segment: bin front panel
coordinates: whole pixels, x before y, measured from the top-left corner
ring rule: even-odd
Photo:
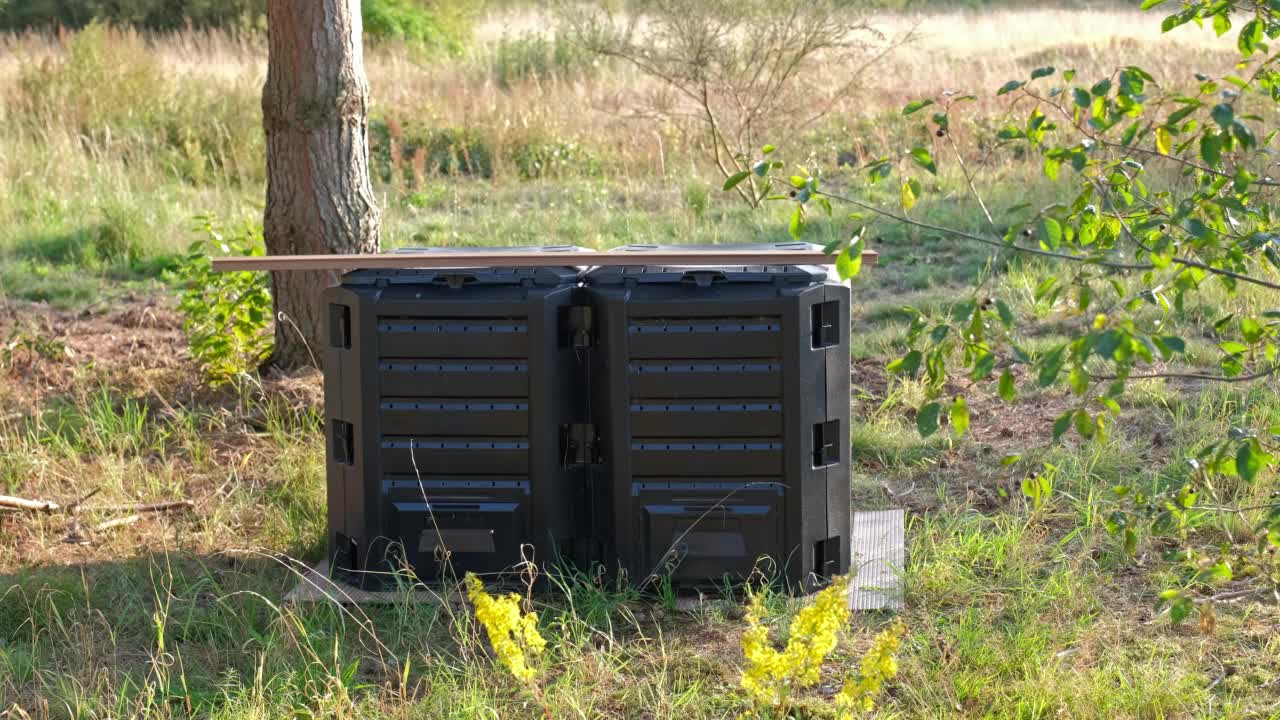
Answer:
[[[821,269],[787,266],[759,268],[672,268],[597,268],[585,276],[585,291],[601,325],[592,366],[592,410],[609,455],[606,460],[615,561],[638,580],[659,572],[684,585],[717,585],[726,577],[741,580],[761,561],[791,588],[810,588],[809,575],[847,570],[847,560],[830,562],[831,548],[848,542],[848,450],[839,451],[848,435],[848,385],[831,382],[841,363],[848,374],[848,329],[847,289],[827,281]]]
[[[330,337],[346,348],[331,351],[340,361],[326,364],[326,387],[343,400],[331,409],[332,418],[349,424],[353,439],[351,464],[332,470],[330,501],[347,509],[329,512],[335,562],[368,586],[388,584],[386,572],[408,564],[420,580],[438,580],[446,572],[502,573],[518,566],[522,544],[535,546],[535,561],[554,561],[562,542],[573,539],[571,471],[561,464],[560,427],[574,420],[574,355],[560,340],[557,319],[576,294],[576,271],[480,269],[476,270],[362,271],[348,275],[343,285],[327,291],[331,323],[350,323],[349,327],[331,329]]]

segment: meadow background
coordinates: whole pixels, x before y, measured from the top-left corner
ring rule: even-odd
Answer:
[[[177,17],[145,4],[115,24],[84,22],[105,10],[91,3],[63,29],[23,29],[40,3],[0,3],[0,126],[0,493],[70,502],[93,491],[102,502],[192,499],[195,512],[151,515],[127,527],[94,530],[98,518],[0,514],[0,717],[535,717],[529,698],[490,664],[464,616],[443,605],[399,604],[353,615],[325,607],[282,608],[297,571],[281,554],[309,563],[324,555],[324,473],[320,377],[313,371],[207,387],[187,351],[175,298],[187,246],[203,236],[195,216],[215,216],[226,233],[260,221],[265,183],[260,102],[267,47],[252,5],[194,4]],[[902,307],[947,308],[978,281],[1029,320],[1017,332],[1030,349],[1062,338],[1063,307],[1035,301],[1034,268],[927,232],[884,225],[872,233],[882,261],[853,284],[854,507],[906,506],[909,516],[902,664],[878,717],[1273,717],[1280,713],[1280,612],[1268,604],[1232,604],[1179,627],[1154,608],[1158,592],[1178,583],[1154,537],[1131,559],[1105,527],[1114,484],[1159,488],[1187,477],[1186,453],[1245,419],[1280,415],[1276,386],[1163,381],[1137,382],[1108,441],[1048,443],[1051,424],[1067,403],[1065,389],[1025,392],[1013,406],[966,386],[973,426],[965,438],[918,437],[911,411],[924,395],[918,384],[886,374],[913,316]],[[762,242],[787,239],[785,206],[750,210],[722,191],[698,124],[651,110],[664,102],[661,85],[567,41],[556,13],[523,3],[423,5],[377,1],[366,44],[374,182],[383,212],[383,246]],[[897,190],[869,185],[859,167],[931,138],[902,105],[946,91],[991,91],[1046,64],[1096,78],[1135,63],[1172,86],[1232,70],[1232,41],[1189,28],[1163,37],[1158,18],[1121,4],[1040,7],[978,4],[854,6],[890,43],[914,32],[813,124],[778,135],[779,154],[824,170],[824,181],[853,196],[893,205]],[[693,613],[583,575],[561,574],[539,607],[550,646],[546,695],[555,717],[720,718],[740,713],[741,597],[717,598]],[[997,219],[1016,203],[1048,204],[1069,192],[1072,179],[1045,180],[1039,160],[990,142],[1010,108],[986,99],[969,107],[951,130]],[[1217,368],[1211,325],[1234,308],[1276,307],[1275,293],[1205,293],[1182,313],[1190,367]],[[942,172],[915,217],[964,229],[981,229],[980,212],[958,173]],[[1012,452],[1055,468],[1049,500],[1033,505],[1020,490],[1028,466],[1000,464]],[[854,663],[889,616],[859,615],[831,664]],[[849,68],[825,64],[808,71],[818,89],[843,87]],[[1226,491],[1243,504],[1273,496],[1275,477]],[[825,242],[849,232],[838,218],[814,222],[810,241]],[[812,717],[823,717],[834,687],[820,686],[804,697]],[[1204,536],[1248,529],[1195,521],[1184,531]],[[773,596],[770,622],[783,623],[797,603]]]

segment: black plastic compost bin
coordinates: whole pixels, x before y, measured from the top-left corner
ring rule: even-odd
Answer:
[[[627,570],[634,582],[665,576],[680,586],[718,585],[747,578],[762,556],[772,561],[763,569],[784,577],[791,588],[812,589],[834,575],[848,571],[850,547],[849,435],[849,289],[817,266],[677,267],[643,265],[643,252],[653,249],[696,249],[632,245],[620,251],[637,253],[635,266],[595,268],[584,274],[584,295],[594,317],[595,339],[590,354],[590,419],[603,463],[589,480],[598,499],[597,525],[604,538],[608,556]],[[803,243],[745,246],[757,250],[808,249]]]
[[[574,413],[576,356],[572,334],[563,333],[578,286],[577,268],[491,268],[352,271],[324,294],[330,324],[325,366],[330,563],[335,573],[368,587],[386,586],[391,571],[410,566],[419,579],[430,581],[452,574],[509,572],[521,561],[521,544],[533,544],[538,562],[557,557],[575,535],[573,477],[582,469],[564,461],[563,435]]]

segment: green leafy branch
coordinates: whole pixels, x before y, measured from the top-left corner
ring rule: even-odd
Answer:
[[[1143,68],[1127,64],[1091,83],[1080,82],[1075,71],[1041,67],[996,89],[993,97],[1009,102],[1008,120],[992,137],[995,149],[1016,148],[1040,158],[1045,179],[1069,190],[1062,201],[1045,207],[1014,206],[1003,226],[997,223],[950,132],[977,96],[954,93],[911,101],[901,111],[905,117],[929,117],[925,125],[938,142],[873,160],[862,169],[870,186],[897,178],[897,208],[862,200],[852,188],[831,189],[817,171],[800,166],[787,176],[771,145],[746,173],[729,177],[728,190],[748,176],[763,190],[752,202],[793,202],[788,226],[792,237],[802,237],[811,207],[831,217],[834,204],[855,208],[848,238],[827,245],[843,278],[855,276],[869,217],[992,248],[994,261],[1021,255],[1039,261],[1032,301],[1038,313],[1064,312],[1071,320],[1066,341],[1033,351],[1021,345],[1015,330],[1019,321],[1007,300],[985,294],[982,283],[945,312],[931,314],[912,308],[906,353],[888,364],[889,373],[921,382],[927,397],[914,416],[921,435],[935,434],[946,421],[958,436],[969,428],[968,402],[947,385],[962,374],[971,387],[984,385],[1007,403],[1016,400],[1020,387],[1068,386],[1073,402],[1052,423],[1054,442],[1073,432],[1084,442],[1105,442],[1132,381],[1157,378],[1246,384],[1280,374],[1280,307],[1223,316],[1211,327],[1218,354],[1218,373],[1180,371],[1189,341],[1175,332],[1188,298],[1217,283],[1232,297],[1248,286],[1266,303],[1280,287],[1280,230],[1268,147],[1280,130],[1267,126],[1280,104],[1280,72],[1268,42],[1280,36],[1280,10],[1268,5],[1217,1],[1185,3],[1161,25],[1167,31],[1185,23],[1208,24],[1221,36],[1241,17],[1237,46],[1246,76],[1195,77],[1194,92],[1166,88]],[[1119,485],[1115,495],[1123,505],[1107,523],[1129,553],[1137,551],[1142,534],[1172,538],[1179,551],[1172,559],[1189,571],[1188,585],[1160,596],[1174,620],[1183,619],[1213,585],[1246,576],[1280,594],[1280,508],[1234,508],[1221,490],[1223,477],[1253,484],[1280,465],[1280,422],[1262,427],[1245,427],[1194,452],[1192,477],[1179,487],[1147,492]],[[957,169],[987,221],[989,232],[955,229],[913,217],[927,190],[919,178],[938,176],[944,169],[933,152],[949,147]],[[1188,531],[1208,515],[1248,514],[1259,544],[1240,537],[1216,546],[1202,544]],[[1048,465],[1022,485],[1035,513],[1047,506],[1056,469]]]
[[[198,216],[196,230],[201,236],[192,242],[177,274],[183,286],[178,307],[190,351],[212,385],[220,385],[240,374],[254,370],[269,356],[272,348],[271,317],[272,302],[267,274],[251,272],[214,272],[209,258],[216,255],[259,256],[265,253],[261,228],[249,223],[229,230],[213,216]]]

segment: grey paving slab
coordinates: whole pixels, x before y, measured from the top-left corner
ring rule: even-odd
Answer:
[[[905,510],[899,508],[891,510],[854,512],[851,535],[851,575],[849,604],[850,610],[901,609],[903,605],[902,570],[905,564]]]

